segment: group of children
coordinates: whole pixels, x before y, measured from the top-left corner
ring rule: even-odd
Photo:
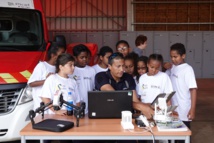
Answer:
[[[176,92],[171,101],[171,105],[178,105],[177,111],[180,119],[190,128],[190,121],[195,117],[196,91],[197,87],[194,72],[191,66],[185,63],[185,48],[183,44],[177,43],[171,46],[170,54],[172,62],[167,65],[171,65],[166,72],[162,72],[163,58],[160,54],[151,54],[149,57],[143,56],[143,49],[145,49],[147,45],[147,37],[143,35],[139,35],[136,39],[136,47],[131,52],[128,42],[123,40],[118,41],[116,45],[116,51],[122,53],[124,57],[124,72],[132,75],[136,83],[136,90],[140,100],[145,103],[151,103],[159,93],[169,93],[176,90]],[[87,94],[88,92],[94,90],[94,77],[99,72],[108,70],[108,58],[113,52],[112,48],[105,46],[101,48],[98,54],[99,62],[92,67],[87,65],[90,53],[89,49],[84,45],[80,44],[73,47],[73,57],[69,54],[65,53],[65,48],[59,46],[53,42],[48,52],[48,60],[40,63],[36,66],[28,82],[28,83],[33,89],[34,109],[38,107],[41,100],[46,103],[50,102],[55,94],[60,90],[62,91],[63,97],[66,101],[69,92],[71,91],[75,106],[82,100],[87,103],[86,104],[85,114],[88,110],[87,104],[88,100]],[[65,110],[55,111],[50,107],[49,113],[54,113],[63,115],[67,112]]]

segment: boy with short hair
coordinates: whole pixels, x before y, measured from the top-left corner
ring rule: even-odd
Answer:
[[[143,55],[143,51],[147,46],[147,37],[143,35],[139,35],[139,37],[138,35],[135,41],[136,48],[133,49],[133,52],[137,54],[138,54],[139,57]]]
[[[192,121],[195,117],[196,102],[197,90],[197,86],[195,76],[193,69],[189,64],[185,63],[186,50],[185,49],[184,45],[180,43],[176,43],[170,47],[170,54],[172,62],[173,63],[172,68],[167,70],[166,72],[169,75],[172,82],[173,88],[176,92],[174,96],[172,98],[172,105],[178,105],[178,107],[176,110],[178,113],[180,121],[181,119],[187,127],[190,128],[190,121]]]
[[[79,45],[74,46],[73,50],[73,54],[75,58],[75,66],[74,71],[72,75],[69,76],[71,76],[76,80],[78,85],[78,89],[80,96],[81,100],[83,100],[86,104],[85,113],[89,112],[88,111],[88,95],[87,97],[88,91],[92,91],[94,88],[94,84],[95,70],[91,67],[87,65],[88,63],[88,57],[90,52],[88,48],[84,45],[83,44],[79,44]]]
[[[108,69],[108,60],[109,56],[113,53],[113,50],[108,46],[103,46],[100,50],[98,56],[99,60],[97,64],[91,67],[93,67],[95,71],[95,73],[103,72],[101,71],[107,71]]]

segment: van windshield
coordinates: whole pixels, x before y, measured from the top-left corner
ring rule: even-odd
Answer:
[[[43,38],[43,32],[41,16],[40,12],[35,10],[8,8],[1,8],[0,6],[0,51],[35,51],[42,50],[41,48],[44,41]]]

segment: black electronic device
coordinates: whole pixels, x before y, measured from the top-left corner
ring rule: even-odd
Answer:
[[[132,106],[133,100],[133,92],[130,90],[122,90],[120,91],[89,91],[88,94],[88,114],[89,118],[121,118],[121,111],[131,111],[133,110]]]
[[[59,120],[53,119],[47,119],[40,121],[42,122],[35,123],[34,118],[36,115],[36,113],[42,114],[42,119],[44,119],[44,112],[51,104],[52,106],[53,101],[49,102],[50,103],[45,104],[42,102],[40,103],[40,107],[35,110],[30,110],[29,113],[29,117],[31,121],[33,129],[45,130],[48,131],[57,132],[61,132],[69,129],[73,127],[74,125],[74,123],[70,121]],[[63,94],[59,95],[59,108],[54,108],[54,110],[59,110],[63,104],[67,104],[65,105],[69,106],[73,107],[74,111],[74,116],[75,116],[77,120],[76,119],[76,124],[77,128],[79,125],[79,119],[83,117],[84,117],[85,104],[83,101],[80,105],[80,107],[74,105],[64,100],[62,95]]]
[[[146,127],[146,126],[143,122],[138,116],[135,120],[135,124],[139,127]]]
[[[59,120],[51,119],[47,119],[45,120],[44,120],[33,125],[33,129],[43,130],[55,132],[62,132],[71,128],[74,126],[74,123],[69,121]]]

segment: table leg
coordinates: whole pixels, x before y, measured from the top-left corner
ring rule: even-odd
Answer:
[[[185,143],[190,143],[190,136],[187,136],[185,140]]]
[[[21,143],[26,143],[25,136],[21,136]]]

